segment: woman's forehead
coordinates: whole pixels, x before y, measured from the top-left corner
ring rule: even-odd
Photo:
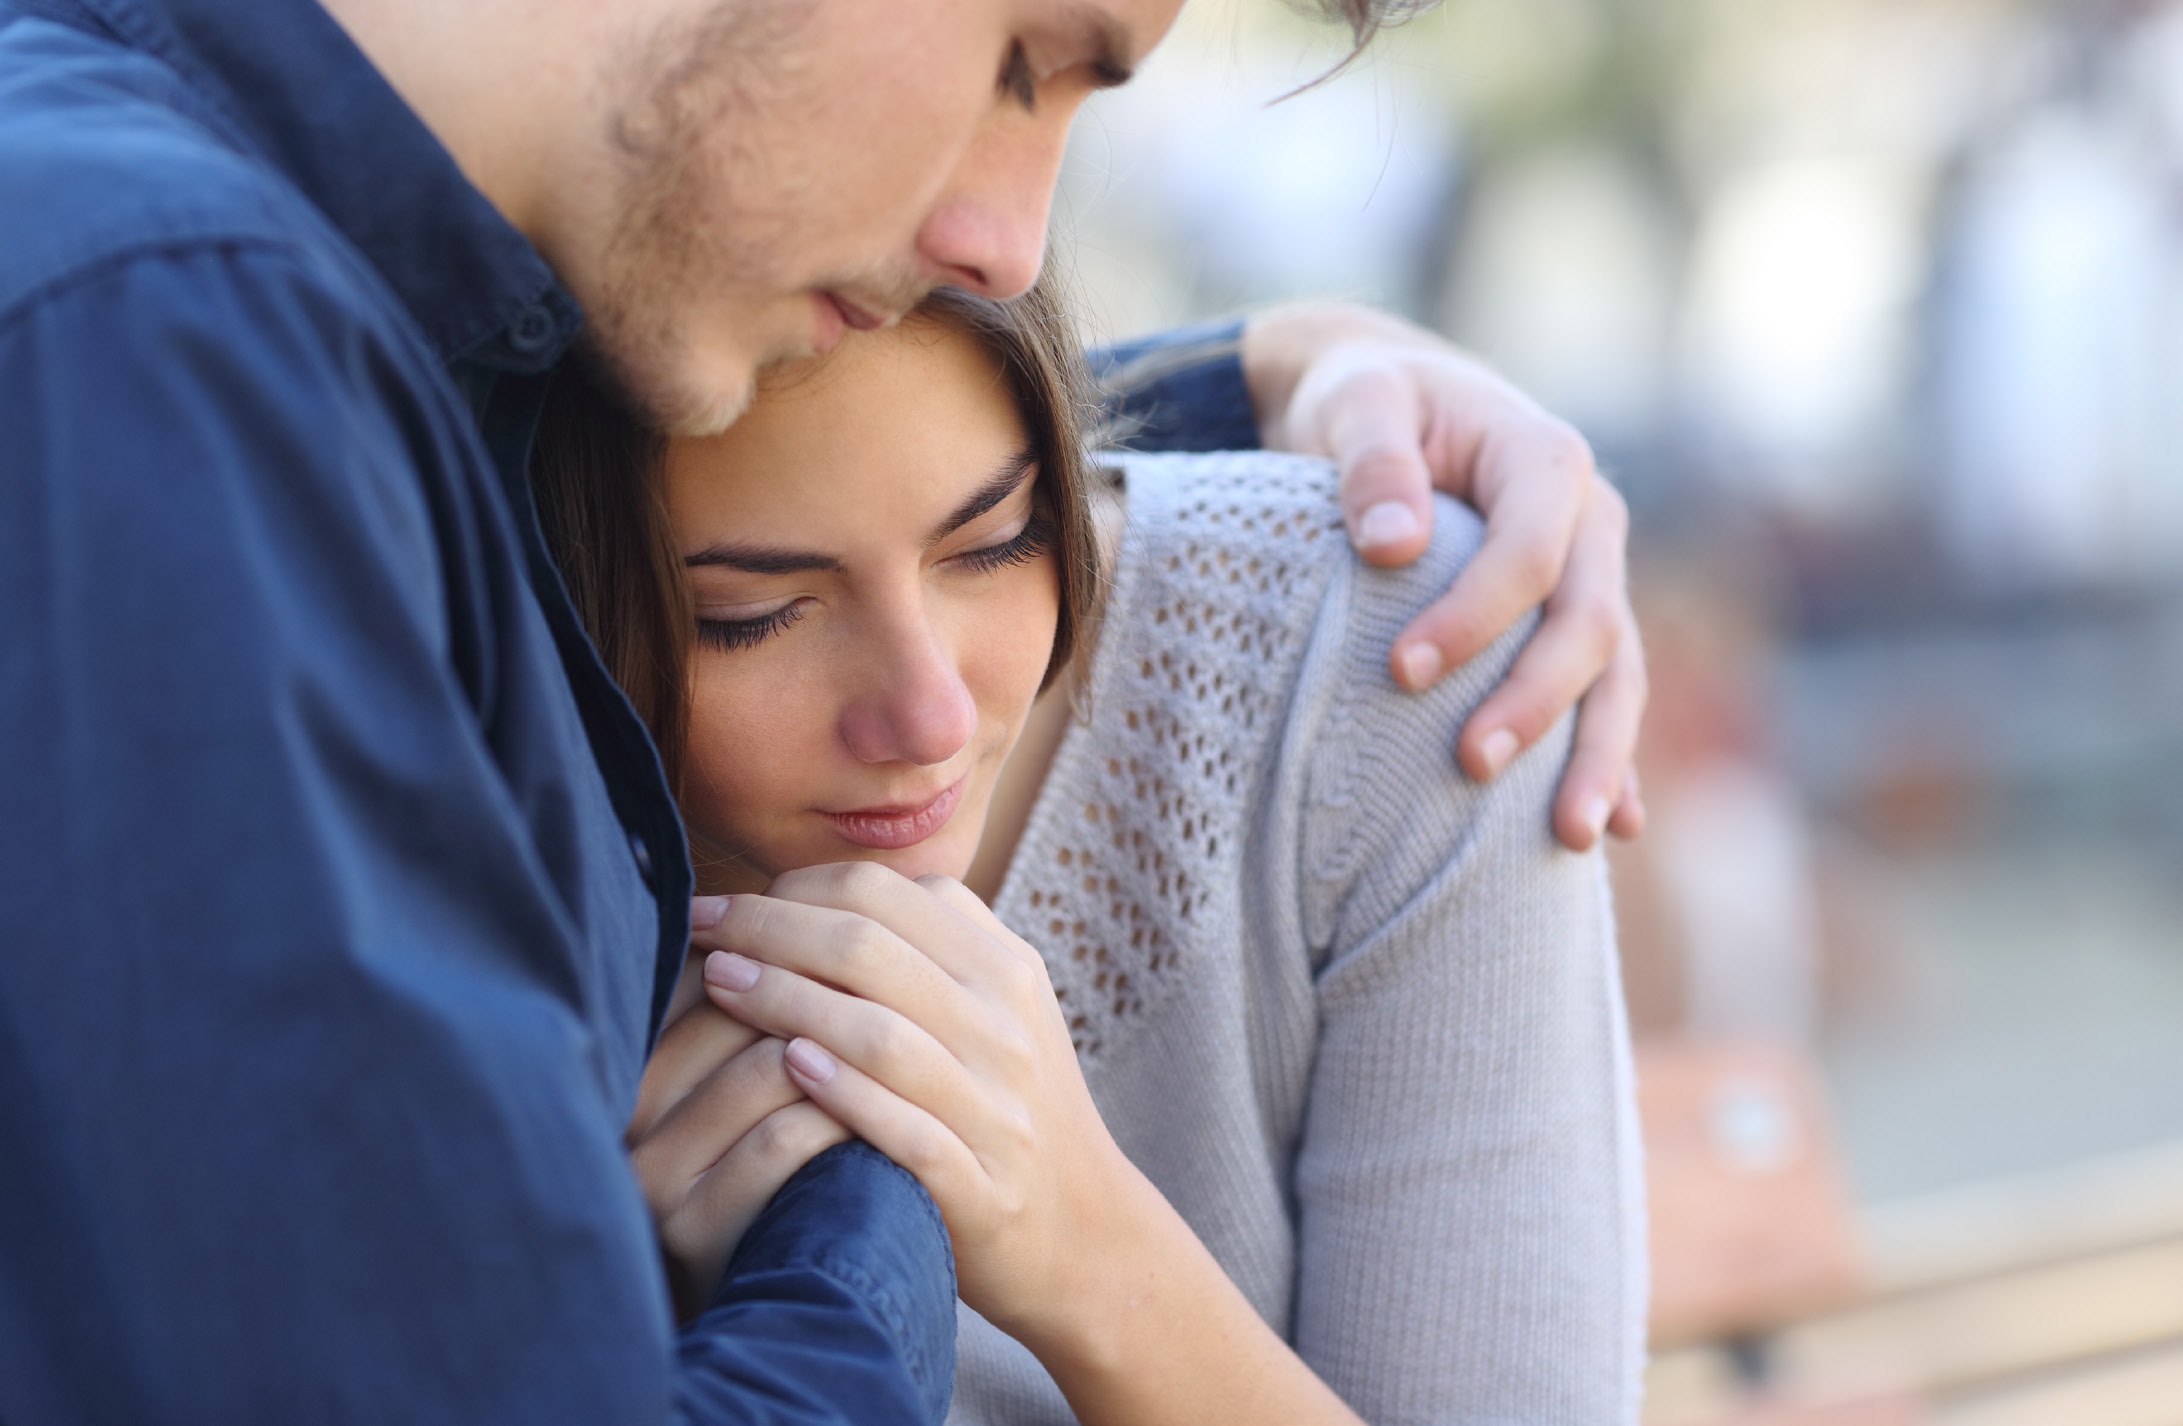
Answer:
[[[860,516],[928,525],[942,517],[1026,445],[1025,429],[997,366],[970,337],[923,322],[917,330],[854,334],[863,349],[847,353],[848,340],[820,367],[760,398],[741,421],[720,436],[675,440],[667,453],[667,494],[670,513],[678,524],[704,520],[803,519],[864,523]]]

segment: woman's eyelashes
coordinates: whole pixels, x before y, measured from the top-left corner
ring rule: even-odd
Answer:
[[[700,642],[708,647],[723,651],[731,651],[754,646],[803,617],[804,601],[799,599],[768,613],[752,618],[727,620],[698,617],[697,624]]]
[[[974,572],[986,572],[1031,561],[1045,555],[1051,547],[1055,531],[1054,520],[1043,510],[1034,512],[1017,535],[993,545],[967,551],[954,557],[951,563]]]
[[[944,561],[948,566],[972,573],[987,573],[1036,560],[1049,552],[1055,536],[1055,522],[1047,512],[1034,512],[1020,532],[995,544],[962,552]],[[759,616],[737,619],[697,618],[699,641],[708,648],[728,652],[753,647],[802,618],[808,601],[800,598]]]

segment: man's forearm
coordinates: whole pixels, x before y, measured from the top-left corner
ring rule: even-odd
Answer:
[[[1093,350],[1087,358],[1103,392],[1112,440],[1132,449],[1148,451],[1202,451],[1258,448],[1259,425],[1241,359],[1242,320],[1233,319],[1170,331]]]
[[[796,1174],[746,1233],[713,1302],[681,1336],[676,1419],[694,1426],[759,1420],[815,1426],[942,1421],[950,1402],[954,1364],[955,1282],[945,1229],[932,1200],[910,1175],[860,1141],[824,1151]]]

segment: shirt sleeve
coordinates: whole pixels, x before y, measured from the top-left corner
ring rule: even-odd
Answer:
[[[15,1426],[61,1423],[532,1423],[936,1421],[954,1322],[946,1242],[921,1188],[850,1154],[816,1162],[746,1243],[744,1272],[677,1347],[654,1243],[600,1076],[584,995],[586,949],[526,830],[556,809],[518,806],[490,739],[538,736],[519,708],[490,734],[477,713],[493,674],[457,675],[449,590],[475,585],[476,522],[418,476],[431,425],[378,339],[300,259],[277,247],[206,243],[99,265],[0,318],[0,1417]]]
[[[1135,341],[1094,349],[1087,358],[1103,396],[1111,440],[1129,449],[1148,452],[1195,452],[1259,449],[1260,435],[1240,358],[1241,319],[1176,329]]]
[[[1312,765],[1302,854],[1307,935],[1326,955],[1316,979],[1321,1027],[1295,1175],[1300,1235],[1293,1339],[1301,1355],[1367,1419],[1376,1422],[1635,1422],[1642,1363],[1644,1231],[1632,1081],[1602,859],[1561,849],[1549,829],[1550,802],[1570,745],[1567,719],[1488,786],[1468,781],[1451,753],[1465,717],[1505,675],[1529,629],[1518,629],[1424,695],[1398,691],[1384,671],[1384,651],[1413,612],[1446,586],[1480,538],[1477,518],[1441,497],[1432,552],[1414,569],[1338,575],[1332,596],[1349,600],[1345,647],[1321,672],[1337,681]]]

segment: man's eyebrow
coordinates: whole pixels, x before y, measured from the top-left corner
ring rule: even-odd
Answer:
[[[830,556],[769,546],[753,546],[729,542],[713,544],[684,558],[685,568],[722,567],[760,575],[778,575],[812,571],[840,572],[840,560]]]
[[[1011,455],[984,484],[952,512],[934,532],[927,542],[929,547],[994,509],[1021,487],[1034,465],[1033,452],[1027,447]]]
[[[1076,32],[1089,55],[1086,64],[1096,88],[1114,88],[1128,83],[1134,75],[1134,62],[1129,58],[1134,52],[1133,35],[1122,21],[1094,6],[1079,4],[1066,7],[1061,17],[1062,25]]]

